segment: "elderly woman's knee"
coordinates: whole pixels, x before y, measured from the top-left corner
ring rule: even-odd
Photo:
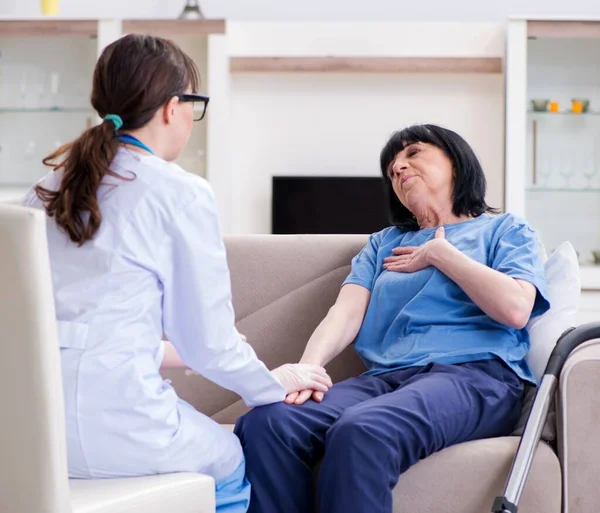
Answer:
[[[376,452],[379,448],[386,451],[391,449],[398,450],[414,438],[415,432],[418,427],[407,417],[395,416],[393,420],[393,426],[379,415],[374,415],[373,411],[363,405],[357,405],[346,410],[338,419],[329,430],[327,434],[326,445],[328,449],[340,448],[344,450],[356,449],[362,452],[366,446]],[[397,433],[407,433],[406,441]]]
[[[363,408],[349,408],[340,416],[329,430],[327,436],[326,442],[327,446],[338,445],[349,447],[353,445],[360,444],[372,438],[376,438],[373,428],[373,423],[368,411]]]
[[[249,440],[253,440],[260,438],[270,437],[274,434],[280,434],[288,423],[289,418],[292,413],[292,407],[283,403],[275,403],[273,404],[257,407],[238,419],[235,428],[235,434],[241,439],[243,443]]]

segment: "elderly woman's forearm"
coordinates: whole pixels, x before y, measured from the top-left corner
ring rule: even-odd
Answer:
[[[315,330],[310,338],[302,358],[300,362],[314,364],[323,366],[327,364],[346,348],[356,337],[361,327],[369,304],[371,293],[367,288],[356,284],[347,284],[342,287],[334,305],[330,309],[327,315]]]
[[[344,309],[334,305],[330,310],[328,314],[315,330],[310,338],[303,355],[301,359],[301,363],[308,363],[322,366],[327,364],[343,351],[346,347],[350,345],[357,335],[362,323],[362,318],[352,318]]]
[[[431,251],[429,257],[430,263],[459,285],[462,289],[478,307],[493,319],[509,326],[519,329],[523,328],[529,320],[534,304],[536,291],[533,285],[519,281],[501,272],[497,271],[470,258],[449,244],[440,244]]]

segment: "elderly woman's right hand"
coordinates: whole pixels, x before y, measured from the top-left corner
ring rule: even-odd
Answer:
[[[300,405],[304,404],[308,400],[312,397],[315,402],[322,402],[324,396],[324,392],[317,391],[308,389],[310,390],[304,390],[300,392],[296,392],[288,394],[284,402],[287,404]]]
[[[331,379],[324,368],[316,365],[304,364],[299,363],[297,364],[285,364],[271,371],[273,375],[286,391],[287,395],[309,389],[321,392],[326,392],[332,385]]]

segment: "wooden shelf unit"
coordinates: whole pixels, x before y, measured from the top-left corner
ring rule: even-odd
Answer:
[[[600,38],[600,21],[558,21],[536,20],[527,20],[527,38],[567,39],[584,39],[582,38],[596,39]]]
[[[384,73],[502,73],[503,65],[501,58],[491,57],[447,58],[395,57],[231,57],[230,62],[230,71],[235,72],[359,72]]]
[[[209,19],[211,20],[180,20],[176,19],[168,20],[156,20],[149,19],[145,20],[123,20],[123,33],[145,33],[160,36],[195,36],[213,34],[225,34],[226,30],[226,25],[225,20]]]
[[[35,20],[0,20],[0,36],[41,36],[45,37],[50,36],[96,36],[98,31],[98,20]]]
[[[98,33],[98,27],[100,20],[82,20],[37,19],[33,20],[0,20],[0,36],[22,37],[33,36],[73,36],[77,35],[95,37]],[[147,20],[123,20],[123,33],[146,33],[161,36],[197,36],[213,34],[224,34],[226,30],[225,20],[181,20],[175,19],[159,20],[149,19]]]

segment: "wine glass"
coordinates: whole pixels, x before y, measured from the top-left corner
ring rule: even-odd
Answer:
[[[574,174],[573,170],[571,166],[572,162],[567,155],[561,154],[560,158],[558,159],[560,164],[559,167],[559,173],[563,178],[564,182],[564,186],[566,189],[570,188],[571,179]]]
[[[596,166],[596,159],[595,148],[593,144],[589,148],[589,152],[588,157],[585,161],[582,171],[587,180],[587,188],[590,189],[592,188],[592,183],[597,173]]]
[[[34,90],[35,92],[35,96],[37,99],[35,107],[39,107],[42,108],[46,107],[45,101],[47,85],[47,75],[40,71],[35,74],[35,86]]]
[[[593,162],[587,161],[586,161],[584,165],[582,167],[582,173],[585,177],[587,182],[587,188],[590,189],[592,188],[592,181],[594,177],[596,174],[596,170],[594,165]]]
[[[19,88],[22,107],[27,107],[27,73],[26,71],[22,71],[21,76],[19,83]]]
[[[10,145],[3,141],[0,145],[0,177],[2,174],[2,170],[8,171],[11,168],[9,164],[11,159],[10,158]]]
[[[540,177],[541,187],[544,188],[551,188],[551,182],[550,178],[552,171],[551,167],[548,163],[544,163],[538,167],[538,171],[537,171]]]
[[[24,152],[24,157],[26,161],[31,161],[34,157],[35,156],[36,144],[34,140],[30,139],[26,144]]]
[[[58,95],[60,79],[60,74],[57,72],[51,72],[49,75],[49,87],[51,98],[51,108],[58,109],[59,107],[57,99]]]

